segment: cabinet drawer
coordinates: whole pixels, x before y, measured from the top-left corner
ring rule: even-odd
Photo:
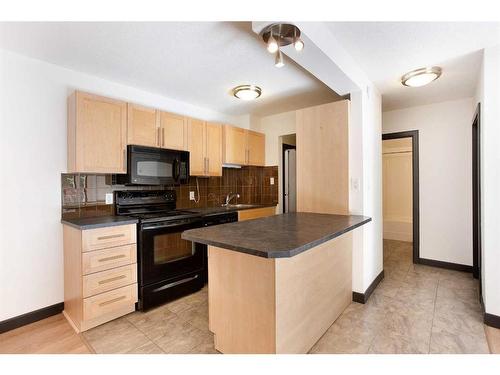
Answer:
[[[83,253],[82,256],[82,274],[85,275],[131,264],[137,262],[137,255],[136,244],[131,244],[129,245],[121,246],[107,249]]]
[[[137,282],[137,264],[133,264],[117,268],[84,276],[83,279],[83,297],[85,298],[111,290],[135,283]]]
[[[111,313],[116,310],[118,310],[131,305],[137,302],[137,295],[138,293],[137,284],[134,284],[127,286],[84,299],[83,302],[83,320],[89,320],[97,318],[100,316]]]
[[[82,251],[85,252],[111,247],[134,243],[136,242],[136,226],[134,223],[129,225],[125,225],[109,227],[84,230],[82,233]]]

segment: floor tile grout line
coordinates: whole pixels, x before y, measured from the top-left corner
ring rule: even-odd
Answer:
[[[431,346],[433,329],[434,320],[436,312],[437,294],[438,294],[439,282],[440,282],[439,278],[438,278],[435,295],[434,302],[433,316],[432,317],[431,328],[429,340],[429,345],[428,354],[430,354],[430,350]]]
[[[125,317],[129,323],[133,326],[140,332],[152,343],[164,354],[167,354],[151,337],[149,337],[147,333],[142,330],[135,324],[126,317]]]

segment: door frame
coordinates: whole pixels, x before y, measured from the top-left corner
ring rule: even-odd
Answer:
[[[398,139],[403,138],[412,138],[412,205],[413,249],[413,263],[420,263],[420,250],[419,241],[420,237],[419,212],[419,161],[418,130],[413,130],[409,131],[406,131],[382,134],[382,140]]]
[[[480,293],[482,288],[481,281],[481,260],[482,256],[481,245],[481,185],[480,156],[480,115],[481,105],[478,103],[473,119],[472,126],[472,197],[473,219],[473,266],[472,270],[474,278],[479,279]]]
[[[281,183],[282,187],[282,210],[284,214],[285,212],[285,163],[285,154],[286,150],[293,149],[297,150],[296,149],[296,145],[292,145],[284,143],[282,143],[282,179]]]

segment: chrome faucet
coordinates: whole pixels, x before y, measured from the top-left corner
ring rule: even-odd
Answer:
[[[236,198],[240,198],[240,194],[236,193],[230,193],[226,195],[225,204],[223,204],[223,206],[227,206],[229,205],[231,200],[236,197]]]

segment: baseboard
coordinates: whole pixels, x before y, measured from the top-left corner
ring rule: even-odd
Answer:
[[[379,274],[373,281],[364,293],[353,292],[352,299],[355,302],[365,304],[368,300],[372,293],[384,277],[384,270],[382,270]]]
[[[486,313],[484,315],[484,323],[489,326],[491,327],[498,328],[500,329],[500,316],[492,314]]]
[[[22,326],[44,319],[62,312],[64,308],[64,303],[62,302],[49,306],[30,312],[0,322],[0,334]]]
[[[417,263],[424,265],[426,265],[436,267],[453,270],[464,272],[472,273],[473,269],[473,267],[472,266],[455,263],[446,262],[442,261],[435,260],[423,258],[418,258]]]

